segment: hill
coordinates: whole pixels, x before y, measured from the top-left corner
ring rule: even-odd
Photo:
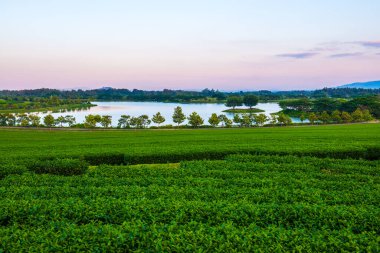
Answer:
[[[380,81],[373,81],[369,82],[360,82],[349,84],[344,85],[337,87],[340,88],[355,88],[372,89],[380,89]]]

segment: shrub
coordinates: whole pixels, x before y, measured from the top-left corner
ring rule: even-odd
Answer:
[[[83,156],[83,159],[92,165],[98,165],[102,164],[117,165],[124,164],[125,162],[125,157],[123,153],[102,153],[98,154],[87,154]]]
[[[69,176],[74,175],[80,175],[85,173],[88,167],[88,165],[85,161],[77,159],[64,158],[62,159],[47,160],[39,161],[35,161],[31,163],[28,167],[28,169],[38,174],[49,174]]]
[[[371,160],[379,160],[380,158],[380,146],[377,146],[373,147],[367,147],[367,152],[366,159]]]
[[[26,167],[22,165],[10,164],[1,164],[0,167],[0,179],[1,179],[9,175],[14,174],[20,175],[27,171]]]

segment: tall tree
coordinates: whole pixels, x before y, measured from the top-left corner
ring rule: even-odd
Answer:
[[[248,108],[252,109],[252,107],[257,105],[259,100],[259,98],[257,96],[250,94],[243,96],[243,101],[244,105],[250,107]]]
[[[263,126],[268,119],[268,117],[264,114],[257,114],[259,115],[254,115],[254,119],[255,123],[259,126]]]
[[[215,113],[214,112],[208,120],[209,124],[214,127],[218,126],[220,122],[220,120],[217,114]]]
[[[108,115],[103,115],[105,116],[102,116],[100,121],[101,125],[105,128],[108,128],[112,123],[112,116]]]
[[[55,125],[55,121],[54,117],[50,114],[45,116],[43,121],[44,121],[45,126],[50,127],[54,126]]]
[[[142,115],[138,117],[138,119],[139,127],[144,128],[151,124],[151,120],[150,120],[148,115]]]
[[[29,117],[31,124],[34,127],[38,127],[40,125],[40,121],[41,117],[35,114],[30,114]]]
[[[363,120],[365,121],[369,121],[373,120],[373,116],[371,114],[369,110],[366,109],[362,111],[363,113]]]
[[[160,112],[157,112],[154,116],[153,114],[152,121],[155,123],[159,126],[161,126],[159,125],[165,122],[165,118],[162,116]]]
[[[363,121],[363,113],[361,109],[359,108],[358,108],[351,114],[353,115],[351,115],[354,122],[359,122]]]
[[[243,102],[242,98],[239,96],[231,96],[227,98],[227,101],[225,105],[228,107],[232,107],[234,109],[238,106],[242,106]]]
[[[129,128],[130,126],[130,122],[131,116],[127,115],[121,115],[120,119],[118,121],[118,127],[121,128]]]
[[[340,123],[342,122],[341,113],[339,110],[336,110],[332,112],[331,116],[331,120],[336,123]]]
[[[182,112],[182,108],[179,106],[177,106],[174,110],[174,112],[172,118],[174,123],[177,123],[178,126],[185,121],[186,117],[184,113]]]
[[[198,113],[194,112],[189,115],[188,120],[189,124],[193,127],[198,127],[202,125],[203,125],[204,121]]]
[[[344,111],[343,113],[342,111],[341,117],[343,122],[346,123],[352,122],[352,120],[353,120],[351,115],[349,113]]]
[[[320,116],[319,119],[325,124],[327,124],[330,120],[330,115],[325,111],[323,111]]]
[[[311,124],[314,124],[318,119],[317,115],[313,112],[308,115],[308,119]]]
[[[70,127],[75,124],[76,120],[74,116],[70,115],[66,115],[65,117],[65,121],[68,125]]]
[[[59,116],[56,120],[57,124],[61,124],[60,125],[61,128],[65,122],[66,123],[65,117],[63,116]]]

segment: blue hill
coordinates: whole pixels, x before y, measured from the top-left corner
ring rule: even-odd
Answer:
[[[380,89],[380,81],[373,81],[369,82],[360,82],[338,86],[338,88],[356,88],[373,89]]]

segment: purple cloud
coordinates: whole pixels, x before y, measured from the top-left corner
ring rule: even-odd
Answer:
[[[380,48],[380,41],[359,41],[361,42],[356,42],[359,44],[365,47],[367,47]]]
[[[299,59],[303,59],[310,58],[317,55],[317,53],[308,52],[305,52],[301,53],[295,53],[281,54],[277,55],[277,57],[290,58]]]
[[[339,54],[335,54],[328,56],[331,58],[341,58],[352,57],[364,55],[361,53],[341,53]]]

